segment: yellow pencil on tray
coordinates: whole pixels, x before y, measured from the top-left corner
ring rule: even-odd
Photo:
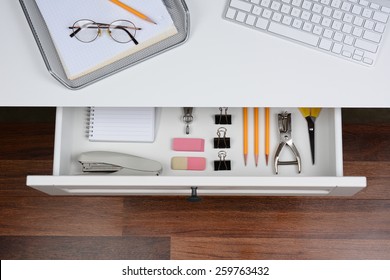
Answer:
[[[156,24],[158,24],[155,22],[151,19],[142,13],[129,6],[125,4],[120,1],[116,0],[108,0],[111,1],[113,3],[126,10],[140,18],[151,23]]]

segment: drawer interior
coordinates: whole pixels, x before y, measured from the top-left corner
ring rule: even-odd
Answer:
[[[235,108],[229,107],[227,113],[232,116],[232,125],[219,125],[214,123],[214,115],[220,115],[219,108],[194,108],[193,114],[194,119],[190,127],[191,131],[189,135],[185,135],[185,125],[182,119],[183,115],[183,108],[156,108],[156,122],[155,141],[151,143],[107,142],[90,142],[87,136],[88,116],[89,118],[88,108],[78,107],[57,108],[56,136],[53,175],[57,176],[84,175],[78,158],[81,153],[91,151],[110,151],[130,154],[159,161],[163,165],[163,170],[160,176],[257,176],[294,177],[343,176],[342,158],[341,109],[323,109],[315,123],[316,163],[312,165],[307,123],[297,108],[270,108],[270,154],[268,166],[266,165],[264,152],[265,136],[264,108],[259,109],[259,144],[260,148],[259,163],[256,168],[254,160],[253,109],[249,108],[248,126],[249,138],[249,144],[248,165],[244,166],[243,149],[243,125],[242,108]],[[278,113],[286,111],[292,114],[292,138],[300,154],[302,162],[302,173],[298,174],[296,165],[279,166],[279,174],[275,175],[273,164],[274,155],[279,143]],[[191,157],[206,157],[206,171],[171,170],[171,158],[176,156]],[[204,138],[205,142],[205,152],[178,152],[172,150],[172,140],[176,137]],[[213,140],[217,135],[217,131],[219,127],[224,127],[228,130],[226,136],[230,138],[231,144],[231,149],[213,149]],[[219,160],[218,155],[219,150],[225,150],[227,154],[226,160],[231,160],[231,171],[214,171],[214,161]],[[281,160],[292,160],[291,150],[285,148],[281,155]]]

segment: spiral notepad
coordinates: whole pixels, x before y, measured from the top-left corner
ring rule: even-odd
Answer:
[[[124,142],[153,142],[155,137],[155,108],[151,107],[144,107],[140,108],[128,107],[124,108],[118,107],[92,107],[89,109],[88,132],[88,137],[90,141],[101,141]]]

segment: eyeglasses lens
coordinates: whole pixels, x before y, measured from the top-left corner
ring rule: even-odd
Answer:
[[[120,43],[127,43],[131,41],[132,41],[130,34],[134,37],[135,37],[136,31],[135,26],[132,22],[124,20],[119,20],[111,23],[109,27],[109,31],[111,38]]]
[[[73,26],[73,32],[76,32],[75,37],[79,40],[83,42],[88,43],[93,41],[97,38],[98,34],[98,27],[96,23],[90,20],[78,20]]]

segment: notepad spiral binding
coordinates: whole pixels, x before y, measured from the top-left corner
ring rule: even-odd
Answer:
[[[85,110],[87,111],[86,122],[86,128],[85,135],[88,139],[89,138],[93,137],[94,119],[94,115],[95,111],[93,107],[89,107]]]
[[[73,80],[68,79],[45,22],[35,1],[27,0],[19,0],[24,13],[33,35],[49,73],[59,82],[69,89],[75,90],[80,89],[137,64],[180,45],[186,42],[189,36],[190,24],[190,17],[188,8],[184,0],[163,0],[166,7],[171,16],[177,30],[177,34],[137,52],[90,73]]]

